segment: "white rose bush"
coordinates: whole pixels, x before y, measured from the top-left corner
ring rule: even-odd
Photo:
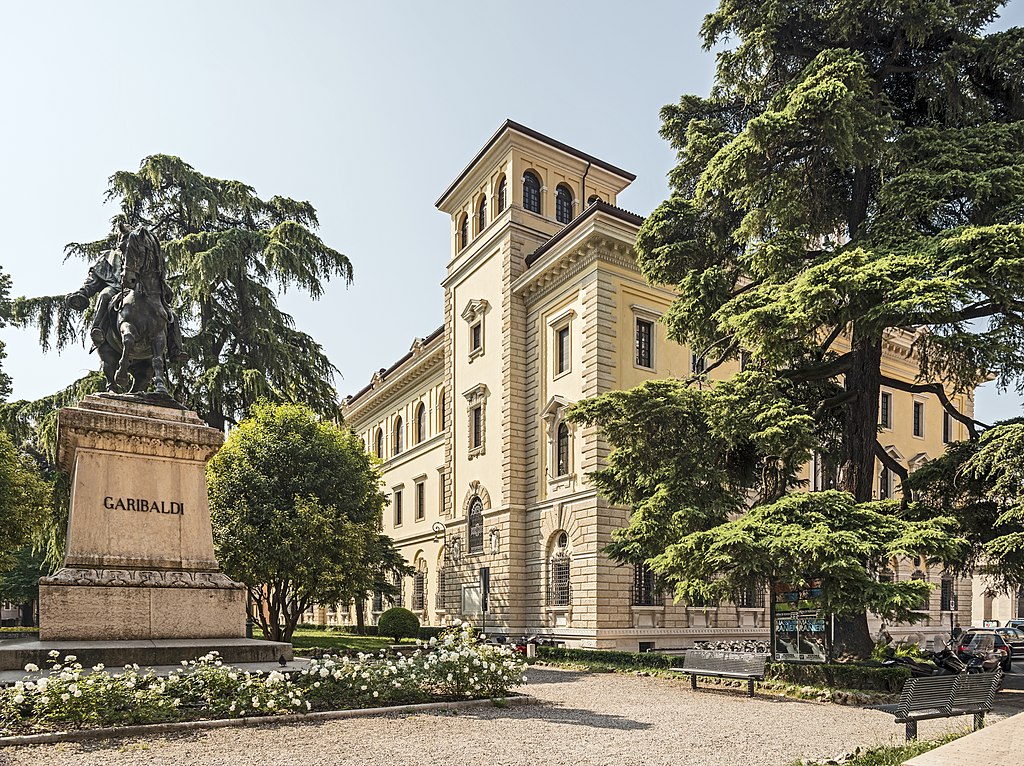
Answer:
[[[484,644],[467,623],[443,632],[439,638],[421,642],[410,655],[381,654],[350,657],[323,655],[295,674],[246,672],[224,664],[216,653],[182,663],[181,669],[164,676],[132,665],[110,671],[102,666],[84,668],[73,655],[52,657],[48,674],[0,688],[0,735],[8,735],[174,721],[276,715],[439,701],[504,697],[524,681],[525,660],[508,647]],[[25,671],[35,673],[39,669],[30,664]]]

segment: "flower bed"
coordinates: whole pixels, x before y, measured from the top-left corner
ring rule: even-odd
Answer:
[[[112,673],[101,665],[86,671],[73,656],[55,657],[48,675],[0,689],[0,736],[75,729],[208,719],[264,716],[427,702],[502,697],[523,682],[524,661],[509,648],[483,644],[467,627],[448,630],[440,637],[422,643],[409,657],[383,653],[352,658],[327,655],[312,661],[306,669],[290,676],[275,671],[268,674],[244,672],[223,664],[215,654],[182,663],[182,669],[163,678],[132,665]],[[29,664],[27,672],[39,671]]]

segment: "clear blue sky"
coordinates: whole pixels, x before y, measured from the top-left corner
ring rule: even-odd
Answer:
[[[512,118],[637,174],[638,178],[619,198],[620,205],[646,215],[665,197],[673,154],[658,135],[658,109],[685,93],[707,93],[712,79],[713,57],[701,50],[696,32],[712,0],[556,3],[521,0],[517,3],[393,0],[386,2],[35,2],[4,3],[0,28],[0,64],[4,117],[0,122],[0,199],[5,235],[0,261],[13,276],[15,295],[68,292],[80,286],[86,267],[79,261],[61,263],[65,243],[101,238],[115,209],[102,203],[108,175],[155,153],[176,154],[205,174],[245,181],[266,197],[278,194],[311,201],[319,212],[322,237],[353,260],[356,280],[350,288],[334,284],[317,304],[296,293],[282,297],[282,304],[323,347],[344,376],[336,382],[341,394],[354,392],[442,321],[442,279],[448,254],[449,222],[432,204],[504,118]],[[16,397],[34,398],[59,388],[97,365],[83,348],[42,355],[32,332],[3,330]],[[1020,413],[1021,399],[985,390],[979,398],[978,416],[993,419]],[[1013,0],[998,26],[1024,25],[1021,0]]]

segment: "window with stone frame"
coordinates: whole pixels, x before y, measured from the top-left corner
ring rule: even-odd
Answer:
[[[443,432],[445,429],[447,424],[446,403],[446,395],[443,389],[439,392],[437,408],[437,419],[439,431]]]
[[[924,437],[924,412],[925,404],[921,401],[914,401],[913,405],[912,420],[913,436],[918,437]]]
[[[891,429],[893,421],[892,416],[892,394],[889,392],[881,392],[879,404],[879,423],[883,429]]]
[[[740,592],[737,597],[737,606],[740,608],[757,609],[761,609],[765,608],[766,602],[766,590],[761,584],[750,584]]]
[[[403,420],[400,416],[395,419],[393,427],[393,455],[398,455],[402,453],[404,449],[404,425]]]
[[[953,612],[955,606],[954,602],[955,598],[954,581],[952,577],[944,576],[940,580],[940,611],[947,612]]]
[[[439,610],[446,610],[446,597],[447,575],[446,566],[440,560],[437,572],[437,590],[435,596],[435,608]]]
[[[537,214],[541,214],[541,182],[537,175],[531,171],[525,171],[523,178],[523,209]]]
[[[486,443],[486,402],[488,391],[485,384],[480,384],[464,393],[467,403],[468,448],[467,457],[471,459],[484,454]]]
[[[425,519],[425,499],[426,493],[425,484],[425,480],[418,480],[415,485],[415,521],[421,521]]]
[[[507,205],[507,186],[506,177],[502,176],[498,184],[496,199],[496,212],[499,214],[504,211]]]
[[[569,606],[571,602],[571,559],[568,548],[568,535],[563,531],[557,535],[552,553],[549,559],[549,605],[558,607]]]
[[[892,473],[888,467],[883,466],[879,474],[879,489],[878,496],[880,500],[890,499],[893,495],[892,478]]]
[[[703,374],[706,368],[706,357],[699,355],[696,353],[691,353],[691,373],[695,375]]]
[[[466,323],[468,336],[468,357],[470,361],[483,354],[485,350],[485,318],[489,308],[489,304],[485,299],[471,300],[461,314]]]
[[[556,189],[556,219],[559,223],[566,224],[570,223],[573,217],[573,195],[571,190],[565,184],[559,184]]]
[[[954,440],[953,435],[953,419],[948,411],[943,411],[943,443],[946,444],[950,443]]]
[[[383,592],[378,589],[373,592],[371,608],[372,612],[377,613],[384,611],[384,597]]]
[[[383,429],[378,427],[376,434],[375,441],[375,454],[377,458],[384,459],[385,451],[384,445],[385,441]]]
[[[428,431],[427,420],[427,414],[426,405],[421,401],[416,408],[415,427],[415,436],[417,445],[422,442],[427,438]]]
[[[418,564],[416,572],[413,577],[412,600],[412,611],[423,612],[426,608],[426,589],[427,585],[426,580],[427,575],[426,570],[426,564],[421,560]]]
[[[482,196],[479,203],[477,211],[477,231],[478,233],[483,231],[486,225],[486,215],[487,201],[486,196]]]
[[[556,476],[560,477],[569,475],[570,471],[570,438],[568,425],[562,421],[558,426],[556,436]]]
[[[484,549],[484,533],[483,502],[478,496],[474,496],[470,502],[468,512],[467,527],[468,545],[470,554],[482,553]]]
[[[461,250],[466,248],[469,243],[469,216],[463,213],[459,229],[459,249]]]
[[[571,367],[571,341],[570,328],[567,323],[566,325],[559,327],[555,330],[555,376],[560,375],[569,371]]]
[[[394,518],[394,526],[401,526],[403,521],[403,491],[400,487],[393,490],[393,501],[392,499]]]
[[[652,321],[638,317],[635,321],[635,364],[639,367],[653,369],[653,351],[654,325]]]
[[[644,563],[635,563],[633,567],[633,585],[630,603],[634,606],[663,606],[663,596],[657,586],[656,575],[654,571]]]

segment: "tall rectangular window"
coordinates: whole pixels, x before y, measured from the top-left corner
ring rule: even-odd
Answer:
[[[403,494],[402,490],[395,490],[393,495],[394,517],[394,522],[395,526],[399,526],[402,524],[403,502]]]
[[[482,446],[483,440],[483,431],[482,406],[477,406],[472,408],[471,413],[471,448],[478,448]]]
[[[704,372],[706,367],[706,359],[704,356],[700,356],[695,353],[691,353],[691,374],[700,374]]]
[[[954,599],[953,582],[952,578],[944,576],[940,582],[940,611],[949,612],[954,611]]]
[[[556,330],[556,374],[560,374],[569,370],[570,366],[570,330],[568,326]]]
[[[952,416],[947,412],[943,412],[943,443],[947,444],[953,441],[953,429]]]
[[[892,496],[892,486],[891,473],[888,467],[883,467],[880,473],[879,482],[879,492],[878,496],[880,500],[890,499]]]
[[[471,326],[471,350],[476,351],[482,348],[482,322],[477,322]]]
[[[913,435],[916,437],[923,437],[924,425],[924,402],[915,401],[913,404]]]
[[[652,339],[653,341],[653,322],[637,318],[636,323],[636,365],[640,367],[649,368],[653,368]]]
[[[415,516],[416,520],[423,520],[425,517],[425,482],[421,481],[416,484],[416,503]]]
[[[880,396],[879,418],[880,424],[883,428],[892,429],[892,394],[887,392],[882,392]]]

